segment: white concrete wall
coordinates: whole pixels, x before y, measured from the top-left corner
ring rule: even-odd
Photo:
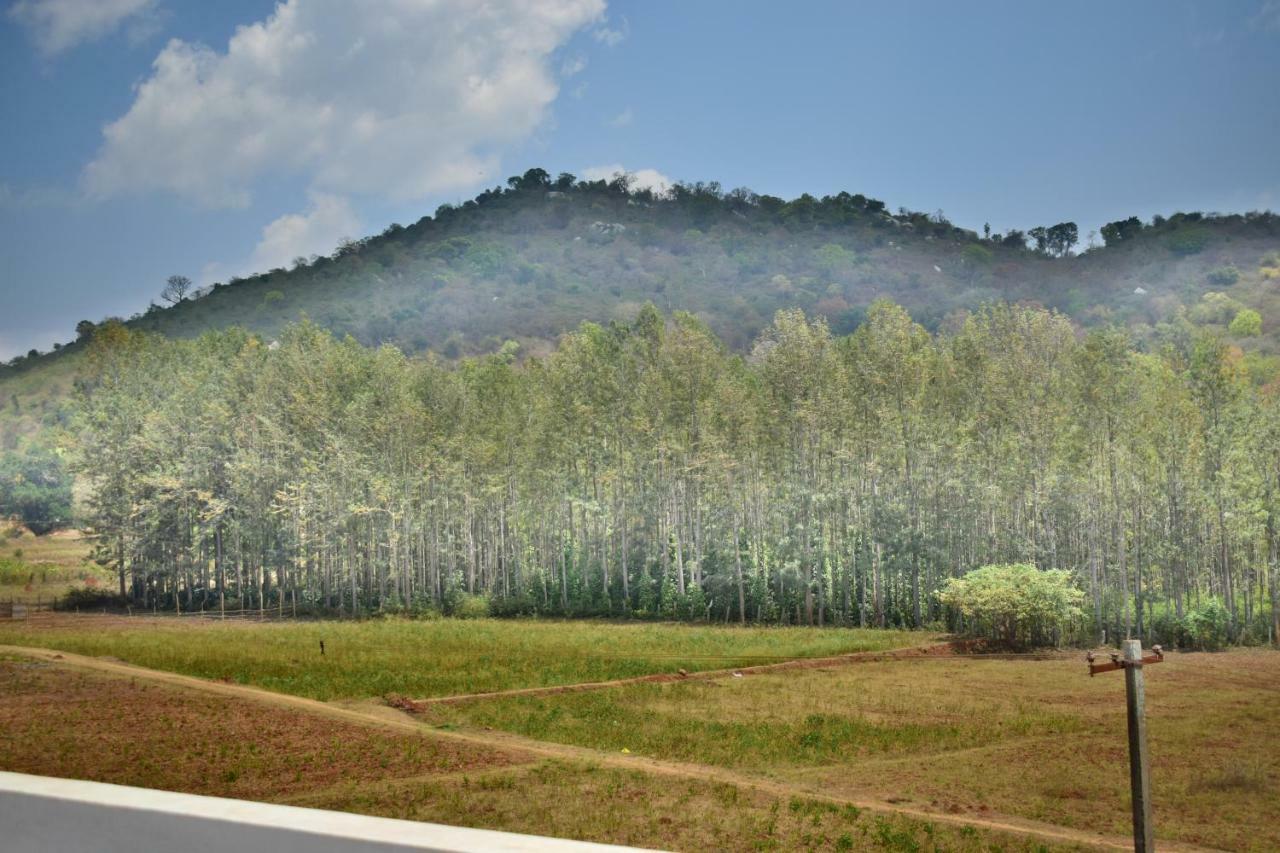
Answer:
[[[435,851],[560,851],[582,853],[626,850],[630,848],[326,811],[5,772],[0,772],[0,852],[11,853],[147,853],[158,850],[185,853],[388,853]]]

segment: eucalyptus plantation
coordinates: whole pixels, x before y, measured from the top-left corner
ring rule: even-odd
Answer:
[[[1160,327],[1157,345],[1139,352],[1119,328],[1080,334],[1064,316],[1040,308],[1000,305],[953,318],[932,335],[895,304],[880,301],[851,335],[841,337],[798,311],[781,311],[745,355],[732,352],[696,317],[644,307],[631,324],[582,324],[544,358],[523,358],[514,342],[489,355],[452,362],[366,347],[303,322],[269,343],[238,329],[177,341],[106,324],[97,331],[80,388],[77,456],[99,559],[116,570],[121,596],[148,607],[348,613],[434,609],[823,625],[900,626],[956,625],[962,614],[938,595],[951,579],[986,564],[1024,564],[1064,572],[1087,593],[1076,635],[1173,636],[1191,612],[1220,602],[1233,639],[1266,638],[1275,630],[1280,489],[1280,394],[1251,382],[1238,351],[1189,324]]]

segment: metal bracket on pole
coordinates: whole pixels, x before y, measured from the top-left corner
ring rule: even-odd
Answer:
[[[1124,669],[1130,667],[1140,668],[1145,664],[1161,663],[1164,659],[1161,645],[1154,645],[1151,649],[1151,654],[1142,657],[1138,660],[1130,661],[1120,657],[1119,653],[1110,653],[1110,661],[1105,663],[1095,663],[1096,657],[1092,650],[1085,655],[1089,665],[1090,676],[1100,673]]]

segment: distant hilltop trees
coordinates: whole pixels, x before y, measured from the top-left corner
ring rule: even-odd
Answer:
[[[154,304],[123,321],[131,329],[182,338],[239,326],[270,339],[305,317],[340,337],[348,335],[367,346],[390,344],[407,353],[433,351],[450,360],[496,351],[508,340],[518,340],[526,353],[543,354],[584,319],[604,323],[631,315],[649,301],[666,312],[685,310],[702,319],[733,352],[745,353],[778,310],[798,309],[845,335],[859,327],[876,299],[892,298],[929,332],[945,331],[982,306],[1003,303],[1040,305],[1068,315],[1080,330],[1123,326],[1141,351],[1163,345],[1159,329],[1186,319],[1238,347],[1252,380],[1263,385],[1280,372],[1280,306],[1272,297],[1280,269],[1280,220],[1268,212],[1231,215],[1177,213],[1167,217],[1117,219],[1087,237],[1073,221],[997,231],[956,227],[942,211],[918,212],[850,191],[788,199],[705,181],[652,185],[624,173],[591,180],[534,167],[459,204],[447,204],[412,224],[391,223],[375,235],[343,239],[329,254],[298,257],[285,266],[196,288],[184,274],[156,283]],[[51,358],[32,348],[0,367],[0,449],[67,421],[65,401],[88,338],[102,319],[84,319]]]

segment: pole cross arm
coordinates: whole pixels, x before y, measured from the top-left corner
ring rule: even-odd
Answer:
[[[1156,645],[1151,648],[1151,653],[1144,656],[1139,660],[1128,661],[1123,659],[1116,653],[1111,653],[1109,662],[1102,663],[1095,663],[1096,658],[1094,652],[1088,652],[1086,656],[1089,667],[1090,676],[1100,673],[1121,670],[1128,668],[1140,668],[1146,664],[1161,663],[1164,659],[1163,652],[1161,646]]]

